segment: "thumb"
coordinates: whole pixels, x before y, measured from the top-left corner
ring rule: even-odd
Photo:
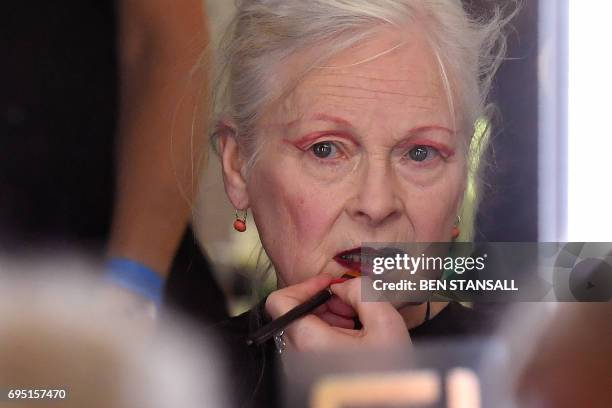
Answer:
[[[364,333],[366,337],[371,335],[375,338],[381,337],[398,336],[398,338],[403,338],[407,336],[407,331],[406,326],[399,312],[387,301],[362,301],[361,294],[362,285],[367,285],[369,278],[365,277],[356,278],[340,284],[335,284],[331,286],[332,292],[355,309],[362,324]]]

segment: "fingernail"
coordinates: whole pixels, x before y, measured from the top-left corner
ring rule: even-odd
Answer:
[[[336,279],[332,279],[331,283],[330,281],[330,286],[334,284],[337,284],[346,282],[346,281],[350,279],[346,278],[334,278]]]

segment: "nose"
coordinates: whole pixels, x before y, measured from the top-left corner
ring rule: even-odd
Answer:
[[[398,193],[394,175],[391,168],[391,164],[385,160],[378,162],[365,164],[363,171],[359,173],[357,181],[357,191],[353,199],[348,202],[347,209],[348,214],[355,220],[366,224],[370,227],[375,227],[389,222],[400,216],[402,205]]]

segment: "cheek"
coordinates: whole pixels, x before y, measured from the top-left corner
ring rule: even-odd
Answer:
[[[304,265],[317,263],[317,249],[323,244],[334,220],[333,196],[323,191],[304,178],[303,172],[295,171],[292,167],[276,162],[274,166],[268,166],[260,162],[254,170],[248,186],[251,209],[256,222],[261,240],[270,258],[284,282],[288,283],[306,278],[309,274],[302,270]]]
[[[325,232],[329,230],[331,222],[333,221],[333,203],[325,198],[325,195],[315,188],[306,188],[290,193],[287,202],[287,207],[292,216],[293,226],[296,230],[298,242],[302,245],[306,244],[309,248],[312,241],[317,242],[321,239]]]
[[[412,186],[403,193],[408,215],[414,227],[416,241],[427,242],[448,241],[451,237],[451,231],[457,215],[464,189],[464,178],[461,169],[449,171],[446,176],[434,184],[426,187],[418,187]]]

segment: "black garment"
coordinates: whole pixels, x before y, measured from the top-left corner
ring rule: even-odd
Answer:
[[[231,368],[231,381],[236,407],[278,407],[280,401],[275,360],[277,356],[273,341],[269,341],[258,347],[250,347],[246,345],[247,336],[269,321],[264,309],[265,299],[253,309],[241,315],[223,322],[217,326],[227,346]],[[438,338],[455,338],[489,334],[493,332],[496,326],[498,313],[495,308],[478,308],[472,309],[465,307],[458,303],[451,303],[435,317],[410,331],[410,335],[413,342],[418,343]]]
[[[189,226],[184,235],[173,261],[165,287],[164,300],[164,307],[180,313],[189,318],[194,322],[204,326],[224,320],[229,316],[226,305],[225,298],[219,286],[212,273],[213,269],[206,253],[202,251],[192,230]]]
[[[0,14],[3,18],[3,62],[0,66],[2,89],[0,93],[0,249],[6,245],[9,251],[50,246],[64,245],[97,251],[104,246],[110,224],[113,195],[113,154],[118,108],[118,71],[116,47],[116,21],[113,0],[65,0],[60,2],[24,0],[3,2]]]

